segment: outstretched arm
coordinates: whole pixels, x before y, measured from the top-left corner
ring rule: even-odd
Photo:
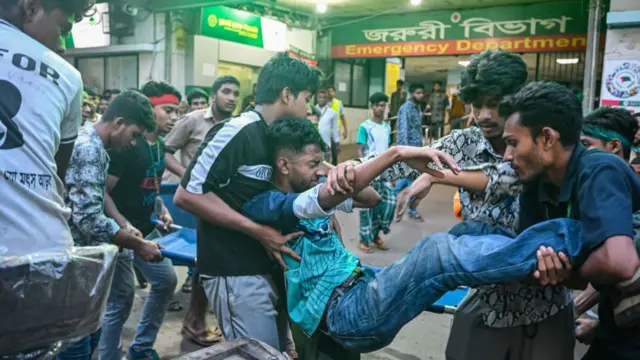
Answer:
[[[439,169],[443,168],[442,163],[451,168],[453,173],[458,172],[458,167],[452,157],[440,151],[424,148],[396,146],[375,158],[361,164],[356,167],[350,162],[344,163],[329,172],[327,183],[319,189],[318,200],[320,206],[324,209],[331,209],[350,197],[352,193],[357,194],[365,188],[380,174],[393,164],[403,161],[416,170],[429,173],[441,178],[442,172],[428,168],[429,163],[434,162]]]

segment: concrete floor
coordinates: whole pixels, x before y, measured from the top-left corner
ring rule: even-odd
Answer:
[[[420,210],[425,219],[425,223],[417,223],[407,220],[392,227],[392,232],[386,238],[391,249],[384,252],[378,251],[371,254],[364,254],[357,250],[359,221],[357,212],[352,214],[340,214],[339,218],[346,246],[362,259],[363,263],[379,266],[384,266],[403,256],[415,243],[430,233],[446,230],[457,221],[451,212],[453,189],[435,186],[428,198],[422,202]],[[364,360],[417,360],[421,359],[444,360],[444,354],[452,317],[448,315],[431,314],[425,312],[405,327],[390,346],[380,351],[363,355]],[[176,313],[167,313],[166,321],[161,330],[156,345],[156,349],[163,359],[169,359],[179,355],[199,349],[198,347],[183,341],[179,333],[184,310]],[[146,292],[138,289],[133,313],[126,325],[124,336],[125,347],[129,344],[135,333],[135,328]],[[177,292],[176,297],[185,307],[188,302],[188,295]],[[179,274],[179,287],[186,276],[186,268],[176,268]],[[585,350],[579,344],[576,350],[576,360]],[[210,322],[216,321],[211,317]]]

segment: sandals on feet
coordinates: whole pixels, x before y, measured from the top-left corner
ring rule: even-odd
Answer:
[[[184,326],[181,330],[181,333],[185,339],[203,347],[208,347],[214,345],[222,340],[222,334],[219,328],[215,327],[209,327],[205,332],[201,333],[197,333],[193,330]]]
[[[373,252],[373,251],[368,245],[361,243],[359,245],[359,249],[363,252],[367,254],[369,254]]]
[[[386,244],[385,241],[378,237],[373,242],[377,249],[385,251],[390,249],[389,248]]]

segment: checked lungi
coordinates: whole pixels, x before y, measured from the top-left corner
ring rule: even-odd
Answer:
[[[380,232],[387,235],[390,231],[389,227],[393,221],[396,205],[396,195],[392,186],[388,183],[384,183],[380,181],[373,181],[370,186],[380,194],[381,200],[379,204],[373,208],[360,210],[360,242],[367,245],[373,242]]]

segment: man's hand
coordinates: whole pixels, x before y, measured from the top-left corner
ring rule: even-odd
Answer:
[[[158,243],[148,240],[143,240],[139,246],[135,250],[136,253],[142,260],[150,262],[159,262],[163,260],[163,257],[159,249],[164,249],[164,247]]]
[[[173,224],[173,220],[172,217],[166,208],[165,208],[161,217],[160,218],[161,224],[158,224],[159,229],[166,232],[170,232],[171,230],[171,225]]]
[[[269,226],[262,226],[261,237],[258,239],[268,252],[272,258],[280,264],[284,270],[288,269],[282,257],[282,252],[290,256],[299,262],[302,259],[291,249],[284,244],[304,234],[301,232],[297,232],[286,235],[284,235]]]
[[[131,234],[135,236],[140,238],[144,238],[144,236],[141,232],[141,231],[134,227],[134,226],[127,222],[122,228]]]
[[[451,155],[438,150],[431,149],[427,147],[421,147],[401,146],[399,148],[401,160],[414,169],[420,172],[429,174],[438,178],[443,178],[444,176],[440,171],[429,168],[428,166],[430,162],[434,163],[438,169],[444,169],[443,164],[447,166],[456,176],[461,170],[461,169]]]
[[[354,191],[353,187],[355,180],[355,166],[352,162],[348,161],[339,164],[335,167],[330,169],[327,175],[327,179],[326,184],[328,192],[333,196],[337,193],[345,195]]]
[[[433,176],[426,173],[418,177],[409,188],[400,193],[397,200],[396,217],[396,221],[400,222],[406,211],[409,206],[410,200],[414,197],[414,204],[417,200],[416,206],[423,198],[427,196],[430,191],[433,184]]]
[[[594,319],[582,317],[576,320],[577,326],[575,330],[575,336],[581,343],[586,344],[591,344],[595,338],[597,331],[599,321]]]
[[[341,135],[343,139],[347,139],[348,135],[348,131],[347,127],[343,124],[342,129],[343,130]]]
[[[572,266],[568,257],[563,253],[556,254],[554,250],[545,246],[541,246],[537,253],[538,265],[538,270],[534,272],[534,277],[540,281],[540,285],[544,286],[551,285],[556,285],[566,280],[570,277],[572,270]]]

